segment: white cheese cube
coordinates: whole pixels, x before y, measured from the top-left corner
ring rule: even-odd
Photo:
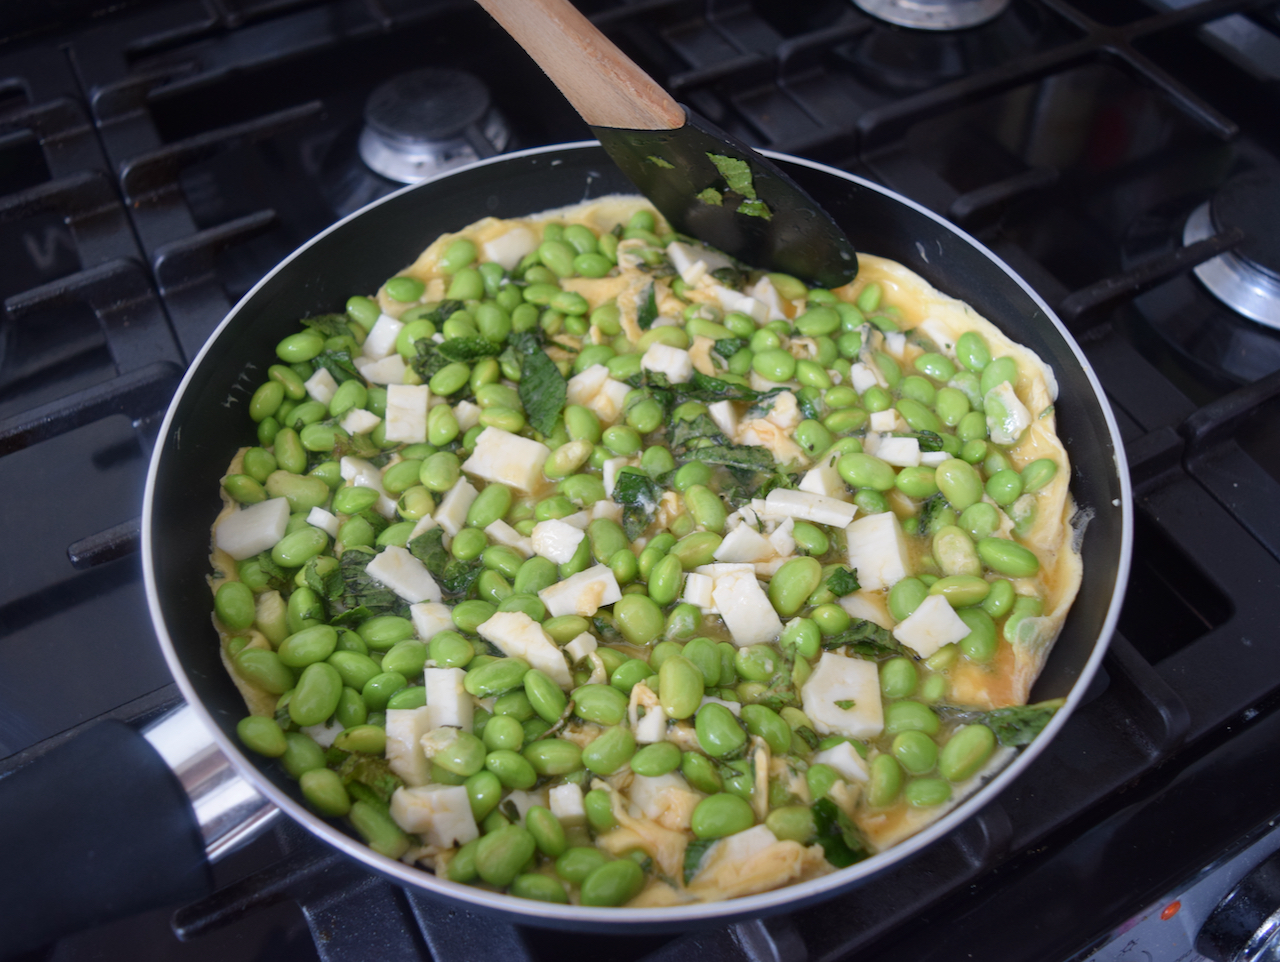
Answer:
[[[833,747],[817,753],[810,759],[810,764],[827,764],[848,782],[867,782],[869,778],[869,769],[867,763],[850,742],[841,742]]]
[[[998,444],[1008,445],[1015,444],[1032,421],[1030,413],[1017,396],[1012,385],[1008,381],[1003,381],[984,395],[984,404],[988,429],[992,441]]]
[[[857,507],[851,503],[805,491],[780,489],[770,491],[763,503],[763,510],[753,502],[752,506],[761,516],[780,519],[788,517],[820,524],[843,527],[848,525],[856,515]]]
[[[472,503],[478,495],[478,490],[465,479],[459,479],[442,500],[433,517],[450,537],[454,537],[465,526],[467,514]]]
[[[699,566],[694,569],[695,573],[718,579],[729,574],[754,571],[753,565],[747,563],[718,562]]]
[[[531,492],[541,487],[543,468],[551,450],[542,443],[493,427],[487,427],[478,435],[472,455],[462,464],[462,469],[487,481],[503,483],[524,492]]]
[[[885,351],[897,359],[901,359],[905,350],[906,342],[906,338],[905,333],[898,331],[891,331],[884,334]]]
[[[379,416],[373,414],[365,409],[356,408],[349,411],[339,423],[341,428],[350,435],[365,434],[374,430],[382,420]]]
[[[912,614],[893,629],[893,635],[903,644],[911,648],[923,658],[928,658],[943,646],[962,640],[971,631],[942,595],[928,595]]]
[[[319,368],[304,382],[304,386],[309,396],[314,400],[328,406],[339,385],[326,368]]]
[[[602,364],[594,364],[569,379],[566,385],[567,403],[576,405],[585,406],[596,396],[610,376],[607,368]]]
[[[361,374],[372,384],[387,385],[402,383],[408,368],[403,358],[396,352],[384,358],[365,365],[361,370]]]
[[[484,529],[491,542],[513,548],[526,559],[532,556],[534,551],[531,539],[521,535],[511,525],[500,519],[493,522]]]
[[[868,364],[857,362],[851,365],[850,384],[860,395],[873,386],[878,386],[880,382],[877,373]]]
[[[714,583],[713,579],[706,575],[691,572],[686,575],[683,593],[681,600],[704,609],[710,609],[714,607],[714,602],[712,594]]]
[[[732,636],[734,643],[740,647],[770,642],[778,637],[782,629],[782,623],[756,578],[755,571],[732,573],[716,579],[712,594],[716,607]]]
[[[836,467],[838,457],[833,456],[807,471],[798,486],[798,490],[841,500],[849,497],[845,484]]]
[[[732,262],[724,255],[716,251],[710,250],[702,246],[675,241],[667,245],[666,251],[669,259],[677,272],[682,273],[698,262],[704,263],[706,271],[714,271],[724,267],[732,266]]]
[[[597,649],[598,643],[595,637],[588,632],[583,632],[564,646],[563,650],[570,663],[575,665]]]
[[[788,557],[775,557],[766,562],[758,562],[753,565],[757,578],[767,580],[771,580],[777,572],[790,558]]]
[[[430,393],[427,385],[412,385],[393,383],[387,389],[386,424],[386,438],[388,442],[423,443],[427,438],[427,415]]]
[[[514,790],[509,792],[503,802],[510,802],[516,810],[517,817],[516,824],[523,824],[528,810],[534,806],[547,807],[548,799],[548,790],[544,787],[532,791]]]
[[[708,704],[718,704],[727,709],[734,715],[740,717],[742,708],[740,703],[728,701],[718,698],[704,695],[699,705],[699,708]]]
[[[460,846],[479,837],[479,831],[474,819],[467,790],[464,786],[426,785],[396,788],[390,803],[390,816],[403,831],[424,836],[428,844],[441,848]]]
[[[921,462],[921,455],[918,439],[913,437],[888,437],[883,439],[875,456],[891,465],[902,467],[912,467],[919,466]]]
[[[788,319],[783,309],[783,300],[769,277],[765,274],[751,288],[749,292],[754,298],[765,305],[767,309],[767,321]]]
[[[691,882],[691,886],[697,886],[699,880],[704,874],[710,877],[731,879],[747,876],[751,869],[751,861],[779,840],[765,825],[761,824],[721,839],[707,849]]]
[[[856,571],[861,588],[874,590],[890,588],[909,573],[909,549],[900,524],[893,512],[884,512],[857,519],[846,528],[849,565]]]
[[[580,544],[585,538],[585,531],[560,519],[552,519],[535,524],[530,539],[535,553],[558,564],[564,564],[572,559]]]
[[[795,553],[796,542],[793,534],[795,523],[793,518],[787,518],[768,536],[768,540],[778,555],[785,559]]]
[[[693,367],[688,351],[661,343],[653,343],[641,358],[641,370],[654,371],[665,375],[670,383],[685,383],[692,379]]]
[[[420,519],[411,531],[409,542],[430,530],[440,527],[438,522],[432,516],[428,515]],[[442,544],[448,549],[451,539],[446,533],[443,538]]]
[[[429,711],[425,706],[417,709],[387,709],[386,714],[386,748],[385,753],[390,769],[409,786],[424,786],[429,780],[429,764],[420,744],[422,736],[430,730]]]
[[[597,416],[604,426],[610,426],[619,419],[622,414],[626,397],[631,391],[630,386],[624,382],[610,378],[606,378],[599,391],[587,405]]]
[[[238,561],[248,558],[270,549],[284,537],[290,514],[288,500],[282,497],[268,499],[252,505],[242,507],[228,515],[218,524],[215,533],[216,546]]]
[[[877,452],[881,443],[882,437],[879,433],[872,431],[868,431],[863,440],[863,452],[870,455],[875,455]]]
[[[544,672],[563,688],[572,687],[572,675],[561,651],[538,623],[522,611],[509,612],[498,612],[477,627],[477,631],[481,637],[495,645],[508,656],[523,659],[532,667]]]
[[[424,683],[426,690],[428,723],[431,729],[449,726],[471,732],[473,724],[474,703],[464,687],[465,672],[460,668],[441,668],[429,667],[424,670]]]
[[[718,561],[725,562],[752,563],[766,561],[778,553],[771,541],[746,524],[740,524],[725,537],[712,556]]]
[[[622,592],[611,569],[605,565],[596,565],[538,592],[539,597],[547,607],[550,617],[573,614],[591,618],[601,607],[613,604],[622,598]]]
[[[568,783],[550,788],[548,795],[549,809],[556,818],[562,821],[582,820],[585,816],[584,797],[581,787],[572,783]]]
[[[920,461],[921,465],[932,467],[937,467],[953,456],[944,450],[920,453]]]
[[[891,408],[871,413],[869,420],[869,426],[871,430],[883,433],[891,432],[897,429],[898,423],[898,414],[896,410]]]
[[[513,270],[525,256],[538,246],[538,238],[534,231],[522,225],[515,225],[500,235],[483,243],[482,248],[484,260],[496,262],[507,271]]]
[[[716,401],[708,406],[708,413],[717,426],[726,436],[730,441],[734,441],[738,428],[738,417],[732,401]]]
[[[621,525],[623,514],[622,506],[607,498],[596,502],[590,507],[590,520],[609,519]]]
[[[592,518],[590,513],[586,511],[579,511],[557,520],[559,520],[584,532],[589,525]]]
[[[318,507],[313,507],[308,514],[307,523],[320,529],[333,538],[337,537],[340,525],[337,517],[325,509]]]
[[[758,324],[764,324],[769,318],[769,309],[767,305],[755,298],[717,283],[711,286],[711,291],[726,313],[731,312],[740,312],[750,317]]]
[[[466,432],[479,423],[479,418],[482,410],[478,405],[468,401],[461,401],[452,409],[459,426],[460,432]]]
[[[823,653],[801,690],[803,710],[812,722],[816,731],[822,734],[840,734],[859,739],[875,738],[883,731],[883,719],[878,670],[874,662],[841,655],[829,651]]]
[[[385,548],[370,561],[366,567],[367,574],[412,604],[428,601],[442,602],[442,592],[425,566],[405,548],[392,545]]]
[[[331,747],[336,738],[345,728],[335,717],[331,717],[325,722],[320,724],[302,727],[301,731],[310,737],[323,748]]]
[[[645,715],[636,722],[633,733],[637,742],[641,744],[651,744],[665,740],[667,725],[667,716],[662,708],[656,705],[647,709]]]
[[[917,325],[916,329],[917,333],[921,334],[936,345],[942,353],[954,358],[955,354],[956,339],[950,332],[945,323],[933,318],[926,318]]]
[[[454,625],[450,608],[445,604],[438,602],[421,602],[410,606],[410,617],[415,629],[417,637],[424,642],[428,642],[439,632],[453,629]]]
[[[842,597],[838,602],[853,619],[869,621],[883,628],[893,628],[895,620],[887,609],[885,596],[881,593],[861,590]]]
[[[402,322],[386,314],[380,314],[363,343],[361,352],[363,356],[375,361],[381,360],[389,355],[394,351],[397,338],[404,326]]]
[[[677,771],[658,776],[650,776],[634,775],[628,793],[633,810],[633,816],[642,816],[656,821],[669,806],[671,793],[687,793],[691,791],[687,781]]]

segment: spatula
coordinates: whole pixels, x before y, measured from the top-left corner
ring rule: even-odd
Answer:
[[[857,253],[839,226],[804,190],[764,157],[678,103],[613,44],[567,0],[477,0],[546,73],[590,127],[614,162],[680,233],[691,235],[751,266],[782,272],[828,288],[849,283],[857,274]]]

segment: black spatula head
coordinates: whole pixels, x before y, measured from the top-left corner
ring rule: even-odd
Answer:
[[[767,159],[685,108],[687,123],[673,130],[635,130],[592,126],[592,130],[615,163],[678,231],[693,236],[749,265],[786,273],[830,289],[853,281],[858,269],[857,254],[842,229],[806,192]]]

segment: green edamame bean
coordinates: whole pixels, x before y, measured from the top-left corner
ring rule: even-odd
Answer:
[[[357,632],[369,648],[378,651],[387,651],[397,643],[416,636],[415,628],[409,619],[393,615],[382,615],[367,619],[357,628]]]
[[[884,807],[893,803],[902,791],[903,773],[902,768],[892,754],[881,754],[872,759],[869,767],[870,771],[866,796],[869,805],[873,807]]]
[[[498,777],[486,768],[465,779],[463,784],[467,791],[472,814],[478,823],[493,811],[499,803],[504,792],[504,788]]]
[[[715,758],[719,758],[732,753],[746,744],[747,736],[732,713],[721,704],[711,703],[701,707],[696,713],[695,722],[695,732],[700,746],[705,753]]]
[[[792,739],[791,730],[786,721],[774,710],[762,704],[743,705],[741,718],[749,733],[763,738],[776,756],[789,751]]]
[[[631,760],[631,768],[636,774],[648,777],[656,777],[670,773],[680,767],[682,759],[682,752],[673,742],[661,741],[643,747],[637,751]]]
[[[780,661],[777,651],[770,646],[758,644],[736,649],[734,663],[736,674],[750,682],[765,682],[771,679],[780,667]]]
[[[749,829],[755,822],[754,812],[748,802],[737,795],[722,792],[708,796],[698,803],[691,816],[691,830],[698,839],[718,839]]]
[[[404,675],[397,672],[382,671],[366,683],[361,690],[361,696],[371,712],[377,712],[384,711],[392,695],[405,688],[408,682]]]
[[[501,658],[491,662],[468,670],[464,679],[464,688],[471,694],[481,698],[499,695],[522,686],[524,677],[530,669],[529,665],[521,659],[513,658]]]
[[[384,671],[397,672],[410,679],[420,677],[429,656],[427,645],[415,639],[406,639],[395,644],[383,657],[381,666]]]
[[[712,471],[709,465],[701,462],[691,461],[680,467],[673,476],[672,483],[674,490],[683,493],[696,485],[706,485],[711,479]]]
[[[932,770],[938,759],[938,746],[932,739],[921,731],[903,731],[894,737],[891,748],[893,756],[907,773],[913,775],[923,775]]]
[[[955,349],[958,360],[969,370],[975,373],[981,373],[991,359],[990,351],[983,336],[979,333],[974,331],[964,332],[957,340]]]
[[[931,408],[936,402],[937,390],[927,378],[915,374],[905,377],[899,389],[902,397],[919,403]]]
[[[727,512],[724,504],[720,497],[703,484],[693,484],[683,492],[684,501],[696,523],[706,530],[719,534],[723,534]]]
[[[894,487],[896,475],[892,467],[880,459],[866,453],[846,453],[837,463],[837,471],[845,482],[856,488],[868,488],[880,492],[888,491]]]
[[[929,588],[916,577],[906,577],[897,582],[890,590],[887,601],[890,612],[897,621],[902,621],[909,617],[924,600],[928,596]]]
[[[613,814],[611,796],[609,792],[599,789],[593,789],[584,795],[584,809],[589,824],[596,832],[601,832],[616,828],[618,824]]]
[[[982,370],[980,378],[980,391],[984,397],[1001,383],[1007,382],[1016,387],[1018,376],[1017,363],[1013,357],[1006,355],[993,360]]]
[[[590,624],[586,619],[576,615],[564,615],[549,619],[543,623],[543,630],[547,632],[558,645],[565,645],[584,632],[590,630]]]
[[[300,732],[285,732],[286,749],[280,757],[281,765],[289,775],[296,780],[309,771],[326,768],[324,750],[309,736]]]
[[[669,717],[677,719],[689,718],[699,708],[704,692],[704,678],[698,667],[682,655],[676,655],[664,660],[659,671],[659,697],[663,708]]]
[[[701,565],[711,563],[714,559],[714,555],[723,540],[721,536],[711,531],[696,531],[682,538],[671,548],[670,553],[678,557],[684,570],[688,571]]]
[[[644,885],[645,873],[638,864],[630,859],[624,858],[597,866],[580,884],[580,904],[591,906],[614,907],[622,905],[639,894]]]
[[[934,468],[922,465],[901,468],[895,479],[895,487],[907,496],[916,500],[927,500],[939,491]]]
[[[770,583],[768,591],[769,600],[778,614],[784,618],[789,618],[797,614],[822,581],[822,565],[813,557],[797,557],[788,561],[778,569]]]
[[[1034,493],[1042,488],[1056,477],[1058,466],[1054,460],[1047,458],[1042,458],[1031,462],[1021,472],[1022,489],[1023,493]]]
[[[779,645],[784,648],[795,647],[797,654],[807,659],[816,657],[820,651],[821,639],[821,631],[815,622],[809,618],[796,618],[786,623],[779,639]]]
[[[276,355],[287,364],[300,363],[312,360],[324,350],[324,337],[313,330],[307,330],[290,335],[279,342],[276,347]]]
[[[1039,570],[1039,562],[1037,556],[1027,548],[1008,539],[989,537],[978,541],[976,548],[978,556],[984,565],[1001,574],[1016,578],[1034,576]]]
[[[930,586],[929,593],[933,595],[942,595],[953,608],[964,608],[979,604],[989,592],[990,584],[978,575],[950,575],[940,579]]]
[[[790,805],[774,808],[765,819],[765,824],[779,840],[806,843],[816,835],[816,826],[811,807],[805,805]]]
[[[538,776],[531,764],[520,754],[507,750],[496,750],[488,753],[484,760],[484,767],[495,775],[502,784],[509,789],[527,790],[536,783]]]
[[[303,670],[288,705],[289,717],[300,727],[320,724],[327,720],[336,710],[343,687],[342,678],[335,668],[324,662],[318,662],[309,665]]]
[[[256,617],[256,607],[253,591],[241,581],[228,581],[219,586],[215,596],[214,606],[217,617],[230,631],[240,631],[248,628],[253,624]]]
[[[939,529],[933,537],[931,546],[934,558],[945,576],[964,575],[980,576],[982,569],[977,552],[972,541],[964,530],[955,525],[947,525]]]
[[[986,502],[978,502],[971,505],[962,512],[958,522],[959,526],[964,530],[976,541],[991,537],[999,529],[1001,521],[999,510],[994,506]]]
[[[713,794],[721,791],[723,787],[723,782],[714,765],[707,757],[697,752],[685,751],[681,757],[681,773],[692,787],[707,794]]]
[[[981,604],[982,609],[993,619],[999,619],[1008,613],[1012,608],[1015,602],[1016,593],[1012,583],[1004,579],[996,579],[991,582],[991,588],[988,594]]]
[[[629,643],[642,647],[652,645],[661,635],[664,625],[664,618],[660,607],[648,595],[630,594],[615,603],[613,609],[613,616],[619,630]]]
[[[959,645],[960,649],[969,660],[981,664],[987,663],[995,656],[998,646],[998,640],[995,623],[991,616],[981,608],[971,607],[959,610],[957,614],[970,629],[970,633],[960,640]]]
[[[903,791],[904,799],[909,806],[915,808],[935,807],[944,803],[951,798],[951,788],[947,781],[939,778],[926,777],[913,779],[907,783]]]
[[[302,445],[297,432],[291,428],[282,427],[275,434],[273,446],[273,453],[279,465],[280,469],[295,474],[301,474],[305,471],[307,463],[307,451]]]
[[[530,742],[525,747],[522,754],[539,776],[553,776],[565,775],[579,770],[583,767],[582,749],[573,742],[551,738]]]
[[[525,827],[534,840],[539,851],[550,858],[557,858],[565,852],[568,846],[564,829],[559,820],[544,806],[534,805],[525,812]]]
[[[524,561],[512,585],[514,592],[534,594],[558,582],[559,578],[557,567],[554,562],[540,556],[535,556]]]
[[[901,700],[884,705],[885,732],[892,735],[909,730],[921,731],[928,735],[935,735],[940,727],[940,718],[927,706],[917,701]]]
[[[287,747],[285,734],[273,718],[265,716],[246,716],[237,725],[237,736],[244,745],[258,754],[268,757],[277,758],[285,754]]]
[[[596,774],[604,776],[612,775],[626,765],[635,752],[636,744],[634,736],[626,725],[611,726],[582,750],[582,762],[590,770]]]
[[[479,625],[488,620],[496,611],[496,606],[488,602],[480,600],[470,600],[455,605],[452,612],[453,621],[456,627],[463,632],[474,634]]]
[[[641,659],[628,659],[610,673],[610,685],[620,691],[629,695],[635,684],[656,674],[652,668]]]
[[[563,691],[550,677],[540,670],[532,669],[523,678],[524,690],[533,708],[541,718],[551,724],[557,722],[567,706],[568,701]]]
[[[986,485],[986,492],[997,505],[1007,506],[1013,503],[1022,493],[1022,478],[1016,471],[1006,468],[995,473],[988,478]]]
[[[285,396],[285,390],[283,384],[275,380],[269,380],[258,387],[251,397],[248,407],[249,416],[256,423],[276,414],[280,408]]]
[[[521,751],[524,741],[524,730],[521,722],[513,716],[507,715],[495,715],[486,722],[483,731],[483,743],[487,750],[500,750]]]
[[[767,380],[778,383],[790,381],[796,371],[796,358],[787,351],[778,347],[757,351],[752,360],[752,369],[759,375]],[[756,343],[753,338],[753,350]]]
[[[709,688],[718,685],[720,680],[720,654],[715,642],[705,637],[692,638],[684,647],[681,655],[698,669],[703,678],[704,688]]]
[[[257,648],[244,648],[233,656],[232,661],[238,675],[247,682],[270,693],[279,695],[293,688],[295,683],[293,672],[281,662],[275,651]]]
[[[683,580],[683,570],[679,558],[674,555],[667,555],[659,560],[650,571],[648,582],[648,595],[657,606],[664,607],[674,602],[680,593]],[[631,617],[630,609],[624,609],[627,617]],[[647,612],[646,617],[652,614]]]
[[[282,663],[291,668],[304,668],[311,664],[328,659],[336,650],[338,639],[338,631],[330,626],[321,624],[308,627],[286,637],[279,645],[277,653]]]
[[[536,851],[536,843],[532,835],[519,825],[507,825],[480,838],[476,851],[476,870],[482,880],[494,886],[505,887],[513,881]]]
[[[379,664],[365,654],[354,651],[334,651],[328,658],[328,662],[338,671],[345,685],[357,690],[362,690],[367,683],[381,672]]]
[[[384,727],[362,723],[348,728],[336,737],[333,744],[342,751],[357,752],[374,755],[381,755],[385,752],[386,734]]]
[[[950,505],[958,511],[962,512],[982,499],[983,488],[981,478],[971,465],[960,459],[952,458],[943,462],[937,468],[935,474],[937,485]]]
[[[571,697],[575,704],[574,713],[585,720],[608,726],[620,724],[626,715],[628,706],[628,697],[609,685],[591,684],[582,686],[574,690]]]

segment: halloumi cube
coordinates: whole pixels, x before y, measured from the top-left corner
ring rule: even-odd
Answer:
[[[386,422],[385,436],[388,442],[423,443],[427,438],[427,415],[430,393],[427,385],[412,385],[393,383],[387,389]]]
[[[424,706],[416,709],[387,709],[385,722],[386,738],[385,756],[391,771],[400,777],[408,786],[422,786],[429,782],[429,763],[421,746],[421,739],[430,729],[429,710]]]
[[[381,482],[381,471],[367,460],[347,455],[340,460],[340,475],[353,486],[368,487],[377,491],[380,496],[375,508],[380,515],[389,519],[396,515],[396,502],[384,489]]]
[[[885,512],[865,516],[854,521],[846,528],[849,565],[855,569],[861,588],[874,590],[890,588],[909,574],[909,549],[900,524],[893,512]]]
[[[308,514],[307,519],[308,524],[318,528],[333,538],[337,537],[340,526],[338,518],[330,512],[323,508],[317,506],[312,508]]]
[[[531,539],[521,535],[511,525],[500,519],[493,522],[484,529],[486,534],[491,542],[513,548],[526,559],[535,554]]]
[[[844,501],[849,495],[844,481],[836,467],[838,457],[833,455],[807,471],[798,486],[798,490]]]
[[[470,732],[473,725],[474,702],[464,686],[465,672],[460,668],[445,668],[429,667],[424,669],[424,685],[426,689],[429,728],[454,727]]]
[[[452,409],[459,426],[460,432],[466,432],[479,423],[479,419],[482,409],[476,404],[464,400],[455,405]]]
[[[568,658],[571,664],[576,664],[596,650],[598,646],[597,639],[588,632],[582,632],[563,647],[563,651]]]
[[[503,233],[483,243],[482,249],[485,260],[496,262],[506,271],[512,271],[523,258],[538,246],[538,238],[534,231],[524,225],[515,225]]]
[[[942,595],[928,595],[911,615],[897,625],[893,630],[894,637],[926,659],[945,645],[960,641],[970,633],[970,628],[958,615]]]
[[[918,439],[913,437],[888,437],[883,439],[877,451],[876,456],[890,465],[901,467],[912,467],[919,466],[921,462],[921,454]]]
[[[459,479],[444,497],[434,514],[434,518],[450,537],[455,537],[465,525],[468,510],[480,492],[465,479]]]
[[[547,607],[549,615],[556,616],[574,614],[584,617],[592,617],[601,607],[613,604],[622,598],[622,592],[611,569],[605,565],[595,565],[537,593],[539,597]]]
[[[690,571],[685,577],[685,582],[681,600],[688,603],[695,605],[704,610],[714,609],[713,589],[715,581],[709,576]]]
[[[899,423],[899,414],[893,407],[881,411],[873,412],[869,418],[869,426],[872,431],[884,433],[891,432],[898,429]]]
[[[778,553],[771,541],[746,524],[740,524],[725,536],[713,556],[717,561],[726,562],[751,563],[767,561]]]
[[[384,313],[379,315],[373,326],[369,331],[362,346],[361,355],[375,361],[385,358],[394,351],[397,338],[404,326],[402,322]]]
[[[860,362],[856,362],[851,365],[850,378],[850,384],[860,395],[873,386],[880,386],[881,379],[876,371],[867,364]]]
[[[487,481],[503,483],[526,493],[539,489],[543,483],[543,468],[551,450],[542,443],[490,426],[485,428],[478,436],[472,454],[462,465],[462,469]]]
[[[350,435],[366,434],[374,430],[381,423],[382,418],[362,408],[355,408],[346,413],[340,422],[339,426]]]
[[[479,837],[479,832],[470,805],[468,793],[464,786],[425,785],[397,788],[390,800],[390,816],[403,831],[423,836],[429,844],[441,848],[460,846]]]
[[[310,398],[328,406],[339,385],[326,368],[318,368],[303,384]]]
[[[361,374],[369,381],[374,384],[387,385],[402,383],[408,368],[403,358],[397,352],[379,360],[368,363],[359,369]]]
[[[421,602],[410,606],[410,618],[414,626],[417,637],[424,642],[429,642],[438,632],[454,629],[451,610],[447,605],[439,602]]]
[[[805,491],[776,488],[768,493],[765,500],[753,499],[752,507],[760,517],[780,519],[787,517],[819,524],[845,527],[856,517],[857,507],[851,503]]]
[[[738,429],[739,421],[737,413],[732,401],[725,400],[711,403],[708,407],[708,413],[717,426],[731,442],[735,439]]]
[[[523,611],[508,612],[497,612],[478,626],[477,631],[480,636],[495,645],[508,656],[522,659],[532,667],[542,671],[563,688],[572,687],[572,676],[562,651],[540,625]]]
[[[270,549],[284,537],[290,515],[289,504],[285,497],[267,499],[252,505],[244,506],[224,517],[215,530],[215,542],[218,548],[227,552],[235,561],[243,560]]]
[[[405,548],[391,545],[379,552],[366,566],[366,573],[372,578],[390,589],[400,597],[412,604],[428,601],[442,602],[441,589],[425,566]]]
[[[874,662],[829,652],[823,653],[801,690],[802,708],[813,724],[816,731],[822,734],[840,734],[859,739],[875,738],[883,731],[883,718],[878,669]]]
[[[734,644],[740,647],[770,642],[778,638],[782,629],[782,622],[760,585],[753,570],[735,572],[717,578],[713,590],[713,598],[720,615],[731,634]]]
[[[572,783],[568,783],[550,788],[548,795],[548,806],[553,815],[562,822],[571,822],[585,818],[584,796],[581,787]]]
[[[535,553],[558,564],[564,564],[572,559],[586,535],[584,530],[561,519],[551,519],[537,523],[534,527],[530,540]]]
[[[827,764],[848,782],[867,782],[869,778],[869,768],[867,763],[850,742],[845,741],[815,754],[810,760],[810,764]]]
[[[794,518],[786,518],[769,534],[768,540],[779,557],[787,558],[795,553],[796,543],[793,533],[795,524]]]
[[[641,369],[657,372],[665,375],[671,384],[685,383],[692,379],[693,371],[692,361],[687,350],[660,343],[653,343],[646,351],[641,360]]]

